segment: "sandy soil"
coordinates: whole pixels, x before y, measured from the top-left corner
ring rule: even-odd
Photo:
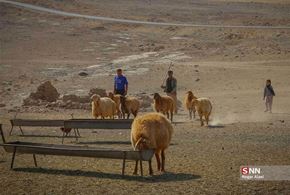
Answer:
[[[186,111],[182,109],[174,119],[179,123],[174,126],[175,131],[171,145],[167,152],[167,174],[156,173],[153,177],[148,176],[144,178],[132,176],[134,163],[128,163],[126,170],[128,175],[124,178],[119,177],[121,162],[113,160],[61,157],[38,156],[39,165],[43,168],[33,168],[31,155],[19,155],[16,159],[16,167],[14,171],[9,170],[10,156],[0,149],[0,194],[138,194],[142,193],[193,194],[289,194],[289,181],[239,181],[239,166],[244,165],[289,165],[290,133],[290,104],[289,100],[290,68],[290,30],[280,29],[228,29],[165,27],[121,24],[58,16],[45,13],[31,11],[0,3],[0,83],[0,103],[6,105],[0,108],[1,118],[6,135],[10,128],[9,121],[18,111],[18,118],[70,118],[70,113],[74,113],[76,117],[90,117],[89,111],[36,108],[30,111],[21,107],[23,99],[41,83],[49,79],[61,94],[86,94],[90,88],[97,87],[112,90],[112,80],[115,69],[122,66],[128,78],[130,94],[162,92],[159,87],[170,62],[174,63],[173,70],[178,82],[178,97],[181,101],[186,91],[191,89],[199,97],[210,97],[214,108],[211,123],[215,128],[199,127],[199,120],[189,121]],[[271,1],[267,0],[251,1],[187,1],[183,0],[176,2],[162,0],[154,1],[97,1],[85,0],[79,1],[55,0],[45,1],[21,0],[25,2],[76,13],[146,21],[236,25],[260,25],[285,26],[290,24],[290,5],[288,1]],[[65,144],[78,144],[98,147],[131,148],[129,141],[129,131],[88,131],[83,132],[79,143],[75,143],[71,138]],[[56,129],[38,129],[30,128],[25,131],[27,136],[18,136],[16,132],[8,140],[22,140],[47,143],[60,143],[60,131]],[[262,98],[264,83],[270,77],[277,95],[274,99],[273,114],[265,113]],[[85,77],[78,76],[79,71],[86,71],[89,75]]]

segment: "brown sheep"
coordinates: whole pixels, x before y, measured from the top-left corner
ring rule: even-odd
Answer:
[[[121,110],[123,117],[124,119],[125,117],[125,112],[127,115],[127,119],[129,119],[130,115],[131,112],[134,116],[134,119],[137,115],[140,107],[140,103],[138,99],[134,97],[124,96],[120,96]]]
[[[209,99],[207,98],[200,98],[193,100],[193,103],[199,115],[201,123],[201,126],[205,125],[204,124],[202,117],[204,116],[206,121],[207,126],[208,125],[209,119],[209,117],[211,113],[212,109],[212,105]]]
[[[173,120],[173,113],[175,109],[175,102],[172,97],[168,96],[161,96],[157,93],[154,93],[154,98],[153,96],[154,102],[154,108],[156,112],[160,112],[164,114],[165,115],[166,113],[168,120],[169,118],[169,114],[170,112],[170,117],[171,123]]]
[[[157,165],[158,171],[165,172],[165,151],[168,147],[170,143],[173,132],[173,128],[170,122],[164,115],[157,113],[148,113],[144,115],[136,117],[133,122],[131,130],[131,142],[134,150],[139,150],[154,149],[155,155],[157,161]],[[149,161],[149,172],[151,176],[153,173],[152,167],[151,165],[151,161]],[[138,161],[136,161],[135,169],[133,174],[137,174],[138,166]],[[160,161],[160,154],[161,156],[161,164]]]
[[[120,102],[120,96],[122,95],[118,94],[114,94],[111,92],[109,92],[108,97],[112,99],[116,104],[116,111],[118,118],[121,118]]]
[[[193,104],[193,100],[197,99],[197,97],[195,97],[192,91],[188,91],[186,94],[184,101],[185,110],[186,108],[189,112],[189,116],[191,120],[192,118],[192,112],[194,115],[194,119],[195,117],[195,112],[196,114],[195,106]]]

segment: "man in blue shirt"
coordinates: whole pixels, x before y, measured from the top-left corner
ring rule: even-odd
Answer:
[[[117,69],[117,74],[114,79],[114,94],[126,95],[128,90],[128,83],[127,79],[122,73],[122,69]]]

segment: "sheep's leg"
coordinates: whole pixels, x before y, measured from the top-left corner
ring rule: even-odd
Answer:
[[[169,112],[166,112],[167,117],[169,120]]]
[[[129,119],[130,115],[130,113],[127,114],[127,119]]]
[[[203,123],[202,115],[200,115],[201,126],[204,126],[204,121]]]
[[[132,111],[134,118],[136,118],[138,111]]]
[[[191,121],[192,118],[192,110],[189,110],[189,115]]]
[[[157,167],[158,171],[162,170],[160,168],[160,161],[159,152],[157,152],[156,154],[155,152],[155,156],[157,161]]]
[[[133,175],[137,175],[138,169],[138,160],[136,160],[135,166],[134,170]]]
[[[208,113],[205,117],[206,121],[207,126],[209,122],[209,116]]]
[[[149,174],[152,175],[153,175],[152,162],[151,160],[148,161],[149,165]]]
[[[165,154],[163,149],[161,152],[161,159],[162,157],[161,166],[161,171],[164,172],[165,172]]]
[[[171,112],[171,118],[170,119],[172,123],[173,120],[173,112]]]

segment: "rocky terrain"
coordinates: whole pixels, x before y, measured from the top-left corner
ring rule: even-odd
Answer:
[[[129,24],[62,16],[39,11],[34,11],[0,2],[0,119],[6,135],[10,128],[9,119],[14,117],[23,118],[45,118],[68,119],[73,112],[75,118],[91,118],[90,107],[90,96],[96,93],[104,96],[113,89],[113,77],[117,68],[123,68],[129,82],[129,94],[138,97],[142,103],[141,114],[152,111],[152,94],[156,92],[163,93],[160,87],[170,64],[178,81],[178,98],[181,103],[187,90],[192,90],[197,97],[209,97],[213,104],[213,111],[209,127],[200,127],[198,120],[190,121],[185,110],[179,105],[180,111],[174,118],[175,123],[172,144],[167,152],[167,173],[161,174],[155,171],[155,176],[137,177],[132,175],[134,163],[129,163],[126,169],[128,177],[120,178],[120,161],[110,160],[39,156],[39,163],[42,168],[32,168],[32,158],[28,155],[19,155],[16,159],[16,167],[14,171],[9,170],[10,156],[0,149],[1,194],[138,194],[142,193],[175,194],[289,194],[289,181],[239,181],[239,168],[243,165],[289,165],[290,115],[290,76],[290,30],[286,28],[275,29],[259,28],[219,28],[168,26]],[[105,0],[50,0],[46,1],[26,0],[17,1],[73,13],[143,21],[232,26],[290,26],[290,3],[286,0],[254,0],[250,1],[232,0],[189,0],[171,1],[163,0],[151,1]],[[130,133],[122,131],[111,132],[100,130],[98,131],[84,131],[78,144],[69,139],[66,144],[76,144],[98,147],[130,148]],[[7,140],[22,140],[47,143],[60,143],[61,130],[57,129],[26,128],[24,136],[19,136],[17,131]],[[265,80],[270,78],[277,95],[274,99],[273,113],[264,113],[263,91]]]

